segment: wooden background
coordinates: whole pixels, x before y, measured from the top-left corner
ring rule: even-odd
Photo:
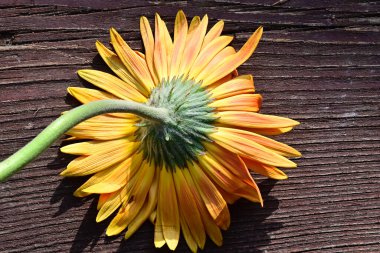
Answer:
[[[240,73],[253,73],[258,92],[264,95],[263,112],[294,118],[302,123],[297,129],[277,139],[292,145],[303,153],[303,158],[297,160],[299,168],[288,171],[289,179],[285,181],[259,180],[265,200],[265,207],[261,208],[247,201],[240,201],[231,207],[232,221],[230,229],[224,233],[225,243],[220,249],[208,240],[204,252],[379,252],[380,246],[380,100],[380,1],[291,0],[287,1],[268,0],[170,1],[142,1],[64,0],[1,0],[0,5],[0,160],[4,159],[21,147],[61,113],[78,104],[66,94],[66,87],[87,85],[76,76],[77,69],[89,68],[104,69],[105,65],[95,51],[95,40],[109,43],[109,27],[115,27],[134,48],[141,49],[141,43],[138,29],[139,16],[144,15],[153,20],[154,12],[159,12],[172,29],[175,14],[181,7],[189,17],[208,13],[212,24],[223,18],[226,23],[225,34],[235,35],[233,46],[238,48],[259,25],[264,25],[264,36],[254,56],[239,69]],[[6,183],[0,184],[0,252],[167,252],[167,248],[156,250],[153,245],[153,226],[147,222],[129,241],[123,241],[122,236],[107,238],[104,231],[108,221],[96,225],[96,205],[93,198],[83,200],[71,196],[73,192],[85,179],[62,179],[58,174],[71,158],[58,153],[58,143]],[[187,252],[186,245],[182,239],[177,252]]]

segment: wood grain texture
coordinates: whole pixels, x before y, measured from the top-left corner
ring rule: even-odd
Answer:
[[[208,14],[212,24],[223,18],[226,24],[225,33],[236,37],[232,45],[238,48],[259,25],[264,25],[265,34],[254,55],[239,69],[240,73],[253,73],[257,90],[264,96],[263,112],[290,117],[303,123],[295,130],[277,138],[295,147],[303,153],[303,158],[296,160],[300,167],[287,171],[290,179],[279,182],[258,178],[266,202],[264,209],[243,199],[231,207],[232,221],[231,227],[224,235],[224,245],[219,249],[208,240],[204,252],[379,252],[380,246],[380,46],[380,2],[352,0],[345,1],[269,0],[162,1],[40,0],[1,0],[0,5],[0,161],[21,147],[61,113],[78,104],[65,93],[68,86],[87,86],[75,75],[78,69],[88,68],[105,69],[105,65],[97,55],[94,44],[97,39],[107,44],[109,40],[108,29],[114,26],[135,49],[142,49],[138,28],[139,16],[144,15],[152,20],[155,12],[159,12],[172,29],[175,13],[180,7],[189,16]],[[147,222],[129,241],[122,240],[122,236],[107,238],[104,231],[109,221],[95,224],[96,205],[93,198],[79,199],[71,195],[84,179],[61,179],[58,174],[72,158],[58,153],[59,141],[38,159],[8,181],[0,185],[0,252],[167,252],[166,248],[159,250],[153,248],[153,226]],[[177,252],[187,252],[187,247],[182,238]]]

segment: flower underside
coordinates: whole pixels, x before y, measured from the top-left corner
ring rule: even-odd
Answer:
[[[207,135],[213,131],[213,123],[216,118],[215,116],[214,109],[208,106],[211,101],[210,94],[201,87],[200,84],[192,80],[184,80],[180,77],[175,77],[169,80],[163,80],[152,92],[146,104],[154,107],[168,109],[172,121],[164,123],[145,119],[138,123],[137,138],[141,143],[139,150],[143,152],[145,158],[159,167],[165,166],[167,169],[185,168],[188,162],[196,160],[198,155],[202,154],[205,150],[202,142],[211,140]]]
[[[179,10],[175,20],[173,37],[169,32],[164,21],[156,14],[154,30],[150,26],[148,19],[143,16],[139,21],[145,53],[134,51],[115,29],[110,30],[113,52],[100,42],[95,43],[99,54],[115,75],[95,70],[78,70],[79,76],[96,86],[99,90],[76,87],[70,87],[67,91],[85,105],[103,100],[134,102],[144,109],[146,116],[126,111],[115,111],[86,120],[67,132],[73,139],[83,141],[60,148],[63,153],[78,155],[60,175],[67,176],[92,176],[74,192],[75,197],[83,197],[93,194],[99,194],[97,222],[103,221],[116,212],[105,233],[110,236],[126,231],[125,238],[129,238],[147,219],[154,224],[154,245],[158,248],[166,245],[172,250],[177,248],[181,232],[191,251],[195,252],[204,248],[207,236],[219,247],[223,241],[221,231],[229,228],[230,218],[228,205],[241,198],[264,205],[261,193],[251,174],[256,173],[274,179],[287,179],[286,174],[278,168],[293,168],[297,165],[288,158],[301,156],[298,151],[287,145],[264,136],[281,134],[290,131],[300,123],[287,118],[259,113],[263,97],[255,92],[253,77],[249,75],[239,75],[237,68],[249,59],[256,48],[263,33],[262,27],[258,28],[238,51],[230,45],[233,37],[221,35],[225,23],[221,20],[208,30],[208,16],[193,18],[189,24],[184,13]],[[164,117],[152,117],[151,110]]]

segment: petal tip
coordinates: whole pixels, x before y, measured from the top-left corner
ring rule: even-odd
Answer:
[[[67,174],[67,170],[63,170],[63,171],[59,173],[59,175],[65,177]]]

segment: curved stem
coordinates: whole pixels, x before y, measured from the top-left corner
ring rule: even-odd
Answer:
[[[169,116],[168,110],[164,108],[159,108],[151,107],[147,105],[130,101],[120,100],[101,100],[82,105],[67,112],[54,121],[48,126],[44,130],[25,146],[5,160],[0,163],[0,182],[4,181],[37,157],[66,132],[73,127],[83,121],[90,118],[101,114],[108,113],[125,112],[132,113],[145,118],[156,121],[166,123],[172,122]]]

